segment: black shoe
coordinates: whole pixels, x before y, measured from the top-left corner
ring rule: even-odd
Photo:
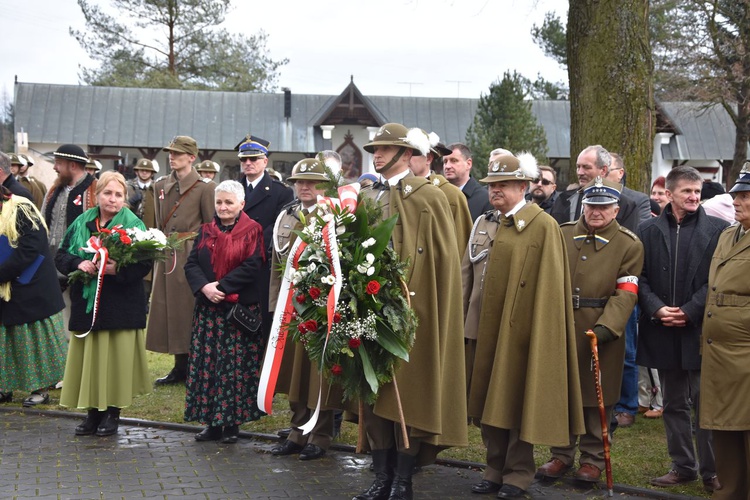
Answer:
[[[113,407],[108,407],[103,419],[97,428],[96,435],[101,437],[113,435],[117,433],[119,427],[120,409]]]
[[[233,425],[229,426],[224,426],[222,434],[221,443],[228,444],[232,444],[237,443],[238,439],[239,429],[238,425]]]
[[[186,379],[184,371],[173,368],[166,376],[160,378],[155,381],[155,385],[168,385],[173,384],[184,383]]]
[[[203,442],[204,441],[219,441],[222,437],[222,427],[215,427],[209,426],[199,433],[195,435],[195,440]]]
[[[526,498],[526,491],[510,484],[503,484],[498,492],[497,498],[508,498],[515,499]]]
[[[97,409],[93,408],[88,410],[86,419],[79,425],[75,429],[75,435],[79,436],[90,435],[94,434],[97,430],[97,428],[103,417],[106,412],[101,412]]]
[[[396,461],[395,450],[389,450],[372,450],[372,457],[375,474],[375,479],[369,488],[360,494],[354,497],[353,500],[387,500],[391,492],[391,488],[394,478],[394,465]]]
[[[290,434],[292,430],[291,428],[287,428],[277,431],[277,435],[282,438],[287,439]]]
[[[293,442],[286,440],[282,444],[275,447],[271,449],[271,454],[275,456],[285,456],[293,454],[297,454],[301,452],[304,448],[303,446]]]
[[[24,400],[22,406],[25,407],[31,407],[42,404],[49,404],[50,400],[49,392],[34,391]]]
[[[485,479],[478,483],[474,484],[471,488],[473,493],[482,494],[488,494],[495,493],[500,490],[502,485]]]
[[[314,444],[308,443],[301,451],[299,456],[299,460],[305,461],[310,460],[314,460],[323,457],[327,451]]]
[[[13,394],[12,390],[7,392],[0,391],[0,404],[4,403],[8,403],[12,402]]]

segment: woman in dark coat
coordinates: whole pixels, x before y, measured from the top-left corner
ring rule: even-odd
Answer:
[[[0,299],[0,403],[12,402],[13,390],[34,391],[24,402],[24,406],[49,403],[47,388],[62,379],[65,363],[66,344],[62,314],[64,306],[53,261],[49,254],[47,228],[40,213],[34,205],[25,198],[13,195],[5,187],[0,187]]]
[[[244,188],[237,181],[224,181],[215,188],[216,215],[213,221],[203,225],[184,268],[188,282],[196,298],[187,383],[185,421],[199,421],[207,427],[194,437],[199,441],[220,440],[224,443],[236,443],[240,424],[259,419],[262,413],[257,406],[257,390],[263,350],[262,328],[255,336],[241,331],[227,319],[227,313],[237,301],[260,316],[260,284],[258,278],[265,259],[262,227],[244,213]]]
[[[143,280],[152,268],[152,260],[132,263],[117,269],[117,262],[111,258],[94,264],[92,254],[82,251],[91,236],[120,225],[125,229],[133,228],[146,229],[142,221],[125,206],[127,188],[124,177],[119,173],[108,171],[101,175],[96,188],[97,206],[88,210],[75,219],[66,232],[55,260],[58,270],[65,275],[78,270],[95,276],[91,283],[71,282],[71,312],[69,329],[72,333],[61,394],[61,405],[88,410],[87,418],[75,429],[76,435],[90,435],[107,436],[117,433],[121,408],[131,405],[134,396],[149,393],[150,387],[145,347],[146,303]],[[106,266],[99,296],[98,308],[94,308],[97,280],[95,275],[101,266]]]

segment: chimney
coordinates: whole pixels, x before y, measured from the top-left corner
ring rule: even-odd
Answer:
[[[291,89],[285,87],[281,89],[284,91],[284,117],[288,119],[291,117]]]

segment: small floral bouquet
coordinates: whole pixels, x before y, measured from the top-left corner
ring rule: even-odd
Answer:
[[[111,229],[102,228],[100,232],[90,238],[84,251],[94,254],[94,262],[100,254],[98,250],[102,249],[106,250],[106,258],[117,262],[117,270],[130,264],[150,260],[160,261],[168,259],[169,253],[181,250],[184,242],[195,238],[198,233],[173,233],[167,236],[161,231],[154,228],[145,230],[138,228],[123,229],[119,224]],[[71,282],[80,281],[87,284],[97,277],[76,269],[68,275]]]
[[[410,305],[406,281],[408,263],[401,261],[389,243],[398,215],[383,221],[381,208],[373,201],[360,197],[353,212],[354,203],[343,208],[327,199],[320,199],[316,210],[303,221],[305,228],[297,233],[305,248],[299,253],[291,280],[294,311],[287,326],[289,336],[304,346],[311,360],[315,362],[328,380],[342,387],[344,400],[360,400],[372,405],[377,398],[378,388],[392,380],[398,359],[407,360],[416,332],[417,318]]]

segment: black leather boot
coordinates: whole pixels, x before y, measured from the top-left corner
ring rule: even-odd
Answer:
[[[88,409],[87,416],[82,423],[75,428],[75,435],[80,436],[95,434],[105,412],[100,412],[97,408]]]
[[[353,500],[387,500],[390,495],[394,472],[393,469],[393,454],[392,450],[372,450],[372,456],[373,468],[375,475],[375,479],[371,486],[364,492],[354,497]]]
[[[109,436],[117,433],[119,425],[120,413],[120,409],[115,407],[108,407],[104,416],[96,431],[96,436]]]
[[[390,492],[389,500],[412,500],[413,496],[412,483],[412,477],[417,457],[398,452],[396,464],[395,475]]]

